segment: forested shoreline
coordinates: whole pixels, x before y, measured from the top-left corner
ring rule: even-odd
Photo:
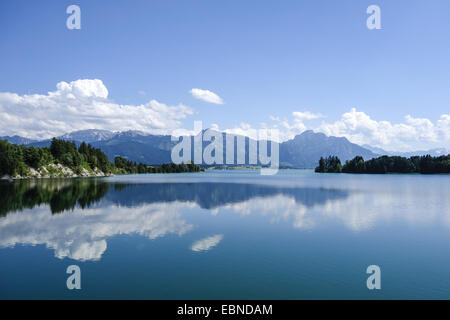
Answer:
[[[337,156],[330,156],[326,158],[321,157],[319,161],[319,166],[315,167],[315,172],[324,173],[344,173],[387,174],[391,173],[408,174],[414,173],[421,174],[446,174],[450,173],[450,155],[445,155],[437,157],[427,156],[414,156],[409,158],[397,156],[383,156],[365,161],[361,156],[357,156],[351,160],[347,160],[343,166],[340,160]]]
[[[0,178],[5,176],[12,179],[25,178],[73,177],[84,176],[105,176],[119,174],[150,173],[200,172],[204,170],[193,163],[189,164],[164,164],[160,166],[154,166],[130,161],[121,157],[116,157],[112,163],[103,151],[83,142],[78,146],[73,142],[53,138],[50,147],[44,147],[38,148],[31,146],[12,144],[5,140],[0,140]]]

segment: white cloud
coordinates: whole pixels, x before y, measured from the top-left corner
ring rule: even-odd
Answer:
[[[327,198],[325,194],[306,198],[318,200],[306,203],[298,202],[293,195],[279,194],[253,197],[247,200],[220,205],[211,210],[211,219],[233,212],[249,219],[244,223],[251,228],[252,215],[260,215],[268,218],[269,223],[289,223],[295,228],[305,230],[318,229],[331,226],[336,229],[336,221],[351,230],[359,232],[372,229],[378,225],[400,222],[409,227],[421,227],[433,225],[450,228],[450,212],[442,209],[448,207],[449,202],[446,188],[436,190],[429,188],[436,182],[426,179],[420,184],[411,184],[409,179],[399,181],[395,184],[379,181],[376,185],[358,177],[344,176],[345,184],[355,191],[349,190],[347,197]],[[150,239],[156,239],[171,234],[184,235],[195,227],[186,221],[188,209],[198,212],[200,208],[196,202],[174,202],[145,204],[133,207],[117,206],[112,204],[84,209],[77,207],[72,211],[52,215],[47,204],[17,212],[12,212],[0,219],[0,248],[22,245],[43,245],[54,251],[55,257],[62,259],[66,257],[77,260],[99,260],[107,249],[108,240],[117,235],[128,235],[137,234]],[[326,183],[326,190],[322,182],[312,183],[303,179],[296,179],[293,186],[293,180],[285,183],[285,187],[301,187],[316,188],[321,191],[342,189],[343,180],[339,179]],[[224,238],[221,233],[194,242],[189,249],[197,252],[210,250],[219,244]],[[404,205],[398,209],[399,190]],[[259,224],[266,222],[259,217],[252,217]],[[374,190],[379,190],[381,185],[383,191],[374,196]],[[430,203],[437,204],[430,207]]]
[[[276,117],[271,117],[271,119],[277,123],[274,126],[280,130],[280,135],[281,141],[285,141],[293,138],[297,135],[307,130],[307,125],[303,122],[318,119],[324,116],[319,113],[314,113],[307,111],[299,112],[301,111],[293,111],[292,114],[293,119],[291,122],[286,119],[282,120]]]
[[[294,111],[290,119],[284,119],[274,116],[270,116],[271,124],[261,123],[257,126],[253,126],[249,123],[243,122],[236,126],[221,130],[226,133],[246,136],[255,139],[261,138],[260,133],[266,131],[260,129],[278,129],[278,138],[272,139],[281,142],[292,139],[306,130],[313,130],[317,132],[322,132],[329,136],[345,137],[352,142],[361,145],[367,144],[374,147],[382,148],[388,151],[414,151],[427,150],[435,148],[443,148],[450,149],[450,115],[444,113],[436,122],[426,118],[416,118],[410,115],[405,116],[404,121],[399,123],[394,123],[384,120],[378,121],[373,119],[367,114],[353,108],[348,112],[344,113],[339,120],[332,122],[324,121],[311,125],[311,121],[325,117],[319,113],[314,113],[307,111],[300,112]],[[214,129],[219,129],[218,125],[214,125]]]
[[[321,118],[324,116],[319,113],[319,114],[312,113],[308,111],[302,112],[301,112],[296,111],[291,114],[293,115],[295,120],[298,121],[311,120]]]
[[[192,109],[182,104],[171,106],[152,100],[142,105],[119,105],[108,99],[108,91],[102,81],[97,79],[84,79],[71,82],[61,82],[57,84],[57,90],[43,94],[21,95],[5,92],[0,92],[0,135],[18,134],[25,137],[41,139],[56,136],[73,131],[87,129],[104,129],[114,131],[137,130],[148,133],[163,134],[170,134],[172,130],[179,128],[181,124],[180,120],[193,113]]]
[[[194,133],[194,130],[183,129],[181,121],[194,113],[193,109],[182,104],[172,106],[153,100],[141,105],[120,105],[108,99],[109,91],[100,79],[84,79],[71,82],[58,82],[56,90],[43,94],[20,95],[15,93],[0,92],[0,135],[17,135],[37,139],[44,139],[74,131],[88,129],[102,129],[114,131],[137,130],[145,133],[182,135]],[[426,150],[439,147],[450,148],[450,114],[443,114],[436,122],[426,118],[416,118],[410,115],[405,116],[404,121],[395,124],[385,120],[374,120],[367,114],[354,108],[344,113],[339,120],[311,126],[311,122],[324,117],[320,114],[308,111],[294,111],[290,120],[271,116],[272,125],[260,124],[260,128],[279,129],[279,141],[285,141],[292,138],[308,129],[314,130],[333,136],[346,137],[352,142],[362,145],[366,144],[392,151],[407,151]],[[222,131],[247,136],[254,138],[258,138],[258,130],[247,123],[243,123]],[[190,91],[195,98],[218,104],[225,103],[218,95],[208,90],[194,89]]]
[[[195,88],[194,88],[190,90],[191,95],[195,98],[201,100],[211,103],[216,104],[224,104],[224,102],[222,98],[212,91]]]
[[[315,223],[311,216],[307,215],[308,210],[306,206],[296,202],[294,198],[282,194],[266,197],[256,197],[246,201],[230,204],[225,206],[224,210],[229,210],[242,215],[249,215],[253,213],[258,213],[264,216],[271,216],[270,223],[278,223],[282,221],[288,221],[292,220],[292,224],[294,228],[303,229],[309,229],[313,228]]]
[[[72,259],[83,261],[90,260],[99,260],[107,248],[107,240],[115,235],[124,234],[138,234],[153,239],[170,234],[182,235],[192,230],[193,225],[187,223],[182,217],[179,209],[190,204],[182,204],[178,202],[166,203],[146,204],[139,207],[119,207],[112,205],[99,208],[85,209],[75,208],[73,212],[55,215],[50,214],[47,206],[43,206],[29,210],[25,210],[19,213],[12,213],[0,219],[0,247],[12,247],[19,244],[26,245],[34,245],[45,244],[47,248],[53,249],[56,257],[62,259],[68,257]]]
[[[227,134],[231,134],[249,137],[253,139],[257,139],[258,137],[258,133],[257,129],[252,128],[250,124],[243,122],[239,124],[239,126],[223,130],[223,132],[226,132]]]
[[[271,139],[278,142],[282,142],[293,138],[307,129],[307,125],[303,122],[305,121],[317,119],[324,117],[320,114],[316,114],[308,111],[302,112],[297,111],[292,113],[292,121],[285,119],[281,119],[275,116],[270,116],[269,119],[273,121],[273,125],[268,125],[265,123],[260,123],[258,128],[254,128],[248,123],[242,122],[239,126],[230,128],[223,131],[225,132],[238,135],[242,135],[250,137],[253,139],[258,139],[259,137],[260,129],[274,129],[278,130],[277,138]]]
[[[347,137],[350,141],[359,144],[368,144],[375,147],[380,147],[387,150],[402,151],[413,151],[419,149],[429,149],[437,147],[450,147],[450,115],[443,114],[439,120],[434,123],[430,120],[425,118],[415,118],[409,115],[406,116],[404,122],[395,124],[385,120],[379,121],[373,120],[370,116],[353,108],[348,112],[343,114],[340,120],[333,123],[324,123],[316,129],[328,135]]]
[[[197,241],[192,244],[191,249],[193,251],[199,252],[200,251],[208,251],[217,245],[223,239],[223,235],[220,234],[212,236]]]
[[[372,188],[368,187],[367,181],[356,178],[349,177],[348,183],[352,185],[355,190],[364,190],[367,192],[349,192],[348,196],[334,199],[327,199],[306,205],[296,201],[294,197],[285,194],[263,197],[255,197],[245,201],[225,205],[220,207],[214,215],[228,214],[232,212],[244,216],[248,216],[256,214],[269,218],[270,223],[290,222],[294,228],[306,230],[318,229],[324,226],[335,225],[336,221],[341,222],[344,226],[353,231],[358,232],[371,229],[378,225],[395,221],[402,221],[408,226],[440,225],[450,229],[450,212],[441,209],[446,190],[443,189],[439,192],[429,192],[418,196],[418,190],[431,190],[423,186],[418,186],[411,189],[407,180],[398,182],[403,185],[385,184],[384,189],[377,197],[373,197]],[[399,195],[395,190],[407,190],[400,195],[405,206],[400,211],[396,206]],[[342,188],[342,180],[337,180],[326,186],[330,190]],[[430,202],[441,203],[441,205],[430,210]],[[307,186],[311,187],[310,181]],[[422,214],[427,211],[427,215]],[[434,182],[429,181],[430,185]]]
[[[332,122],[321,121],[323,122],[314,126],[309,124],[307,121],[323,118],[321,114],[312,113],[308,111],[302,112],[292,112],[292,119],[282,119],[270,115],[271,125],[260,125],[260,128],[279,129],[279,142],[291,139],[308,129],[318,132],[322,132],[329,136],[345,137],[354,143],[361,145],[367,144],[376,147],[382,148],[388,151],[409,151],[428,150],[434,148],[450,148],[450,115],[444,114],[436,121],[434,122],[426,118],[415,118],[410,115],[405,116],[404,121],[399,123],[394,123],[384,120],[378,121],[373,119],[367,114],[353,108],[348,112],[344,113],[338,121]],[[226,132],[249,136],[253,138],[258,136],[258,130],[247,123],[241,123],[240,126],[224,130]]]

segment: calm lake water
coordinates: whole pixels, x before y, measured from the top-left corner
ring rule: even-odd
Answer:
[[[317,174],[308,170],[281,170],[276,176],[260,176],[258,171],[211,171],[203,173],[154,175],[134,175],[95,179],[68,179],[33,181],[21,181],[0,184],[0,298],[64,298],[227,299],[382,299],[401,298],[450,299],[450,175],[369,175]],[[368,290],[366,286],[366,267],[377,264],[381,269],[381,290]],[[66,267],[77,264],[81,270],[81,290],[68,290],[66,286]]]

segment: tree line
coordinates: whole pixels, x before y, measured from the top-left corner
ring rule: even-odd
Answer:
[[[315,172],[344,173],[360,173],[375,174],[398,173],[442,174],[450,173],[450,155],[446,155],[435,157],[429,155],[423,156],[413,156],[409,158],[398,156],[383,156],[365,161],[362,156],[357,156],[351,160],[347,160],[343,166],[340,160],[337,156],[330,156],[326,158],[321,157],[319,161],[319,166],[315,168]]]
[[[193,172],[200,172],[205,170],[198,166],[193,163],[183,164],[178,164],[172,163],[168,164],[164,164],[160,166],[152,166],[140,163],[133,162],[122,157],[117,156],[114,160],[114,166],[118,169],[118,173],[130,173],[134,174],[155,173],[170,173]]]
[[[68,210],[72,210],[77,206],[84,209],[99,201],[107,194],[110,184],[101,180],[96,180],[74,179],[69,181],[58,179],[44,179],[36,183],[27,179],[25,180],[19,180],[12,183],[0,183],[0,216],[6,216],[9,212],[20,211],[26,208],[30,209],[43,204],[49,204],[52,214],[56,214]]]
[[[196,172],[204,170],[195,164],[165,164],[161,166],[150,166],[145,164],[133,162],[117,156],[112,164],[106,154],[101,150],[83,142],[78,147],[74,142],[53,138],[49,147],[38,147],[12,144],[5,140],[0,140],[0,177],[4,175],[15,176],[19,175],[25,177],[30,175],[30,168],[38,170],[44,166],[51,171],[50,164],[61,164],[73,170],[75,174],[80,174],[86,170],[92,173],[96,168],[106,174],[152,173],[189,172]]]

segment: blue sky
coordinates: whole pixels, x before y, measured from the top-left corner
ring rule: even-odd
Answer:
[[[0,3],[0,71],[0,92],[16,93],[20,96],[55,91],[57,83],[64,81],[69,83],[79,79],[100,79],[109,92],[108,99],[119,105],[140,105],[155,100],[168,106],[186,105],[193,111],[178,120],[181,127],[192,129],[194,120],[203,120],[206,126],[216,123],[222,129],[239,127],[243,121],[256,128],[263,122],[281,127],[283,121],[289,122],[290,132],[321,128],[326,133],[346,136],[357,143],[369,143],[390,149],[408,149],[443,146],[450,147],[447,119],[441,116],[450,114],[450,40],[450,2],[446,0],[416,1],[346,0],[270,1],[266,0],[226,1],[197,0],[181,1],[40,1],[4,0]],[[406,133],[400,126],[381,139],[382,121],[387,121],[392,125],[415,125],[416,137],[406,137],[397,142],[393,136]],[[81,30],[67,30],[65,9],[73,3],[81,7]],[[366,26],[366,8],[372,4],[380,5],[382,30],[369,30]],[[208,89],[220,96],[226,103],[218,105],[196,99],[189,93],[192,88]],[[356,133],[347,122],[345,129],[338,123],[347,112],[349,118],[353,107],[356,121],[368,121],[369,134],[364,127]],[[296,119],[292,112],[307,112],[322,115],[312,120]],[[0,133],[27,132],[13,127],[8,130],[5,115]],[[423,120],[418,128],[415,119],[426,119],[435,127],[431,130]],[[278,117],[275,125],[269,116]],[[3,113],[13,109],[3,106]],[[413,121],[404,120],[408,114]]]

